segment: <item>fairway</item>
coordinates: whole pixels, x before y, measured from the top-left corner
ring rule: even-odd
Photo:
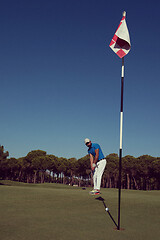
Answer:
[[[103,240],[107,239],[112,240],[143,240],[155,240],[159,239],[160,232],[159,228],[160,220],[160,191],[142,191],[122,190],[121,217],[121,227],[125,229],[122,231],[115,230],[115,225],[108,213],[105,210],[103,201],[98,200],[98,196],[90,196],[88,193],[90,188],[83,189],[57,184],[29,184],[8,182],[8,185],[0,185],[0,235],[2,240],[42,240],[46,239],[63,240],[91,240],[96,239]],[[117,221],[118,189],[102,189],[102,197],[114,220]]]

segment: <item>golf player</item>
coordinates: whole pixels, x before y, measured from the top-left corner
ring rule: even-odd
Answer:
[[[88,152],[90,156],[90,160],[91,168],[93,174],[93,178],[94,188],[90,193],[92,195],[99,195],[100,193],[100,189],[102,176],[106,165],[106,159],[105,159],[102,151],[100,145],[96,143],[93,143],[89,140],[91,139],[86,138],[84,142],[85,142],[85,144],[88,148]]]

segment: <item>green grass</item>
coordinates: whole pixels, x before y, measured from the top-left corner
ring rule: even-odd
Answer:
[[[115,230],[115,225],[107,212],[106,212],[102,201],[97,200],[95,196],[91,196],[88,194],[89,188],[85,190],[59,184],[27,184],[8,181],[1,181],[1,183],[5,185],[0,185],[0,235],[2,240],[30,240],[34,239],[39,240],[49,239],[60,240],[106,240],[104,239],[113,240],[155,240],[159,239],[160,232],[159,228],[160,220],[160,191],[142,191],[122,190],[121,215],[121,227],[125,229],[122,231]],[[118,190],[114,189],[102,189],[102,193],[101,197],[105,198],[105,203],[109,209],[112,216],[117,223]]]

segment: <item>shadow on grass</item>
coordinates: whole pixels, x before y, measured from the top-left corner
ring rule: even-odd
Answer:
[[[110,212],[105,203],[105,199],[101,197],[99,197],[94,199],[101,201],[103,203],[105,210],[108,214],[115,225],[117,229],[118,227],[118,226],[115,221]]]

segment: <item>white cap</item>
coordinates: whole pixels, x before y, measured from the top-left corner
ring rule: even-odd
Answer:
[[[84,140],[85,144],[90,142],[90,139],[87,138]]]

